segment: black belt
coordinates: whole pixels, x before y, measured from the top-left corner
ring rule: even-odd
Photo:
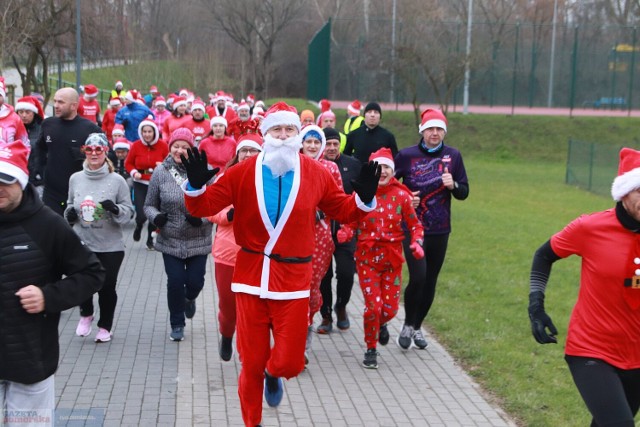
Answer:
[[[301,264],[310,262],[312,260],[312,256],[304,257],[282,257],[281,255],[272,253],[273,254],[267,254],[263,252],[253,250],[242,247],[241,249],[249,253],[256,254],[264,255],[273,260],[278,262],[294,264]]]

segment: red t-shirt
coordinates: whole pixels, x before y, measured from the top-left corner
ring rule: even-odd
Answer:
[[[554,252],[562,258],[575,254],[582,258],[580,283],[578,296],[569,324],[565,351],[567,355],[598,358],[622,369],[640,369],[640,285],[636,288],[630,285],[636,281],[640,282],[640,235],[624,228],[616,218],[615,209],[610,209],[602,212],[580,216],[551,238],[551,245]]]

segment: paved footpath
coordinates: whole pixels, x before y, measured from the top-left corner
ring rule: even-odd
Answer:
[[[127,227],[127,249],[118,284],[119,297],[112,342],[96,344],[93,340],[97,331],[94,321],[92,334],[85,338],[74,336],[79,315],[78,308],[63,312],[60,324],[61,362],[56,376],[57,426],[242,426],[236,380],[241,366],[236,352],[230,362],[222,362],[218,357],[217,298],[213,281],[213,261],[208,262],[205,289],[198,299],[196,316],[187,322],[185,341],[178,343],[170,341],[165,286],[165,277],[161,253],[147,250],[143,243],[131,240],[133,225]],[[264,404],[263,425],[268,426],[510,426],[516,426],[500,409],[485,398],[481,390],[432,337],[427,335],[430,345],[426,350],[403,351],[393,342],[401,327],[401,319],[395,319],[390,323],[391,341],[386,347],[380,347],[379,370],[368,370],[361,366],[364,349],[362,325],[363,295],[356,284],[348,309],[352,327],[346,332],[336,331],[328,335],[314,335],[313,348],[308,368],[296,378],[285,382],[285,398],[276,410]],[[97,297],[93,298],[98,312]]]

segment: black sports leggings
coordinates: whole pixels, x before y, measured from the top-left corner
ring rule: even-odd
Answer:
[[[440,235],[425,235],[423,246],[425,257],[417,261],[413,256],[409,247],[411,238],[407,235],[403,243],[405,257],[409,273],[409,282],[404,293],[405,324],[412,326],[416,329],[420,328],[430,309],[434,300],[437,280],[442,266],[444,262],[448,244],[449,234]]]
[[[574,381],[587,407],[593,418],[591,423],[591,427],[634,427],[634,417],[640,406],[640,369],[623,370],[615,367],[600,359],[565,355],[565,359],[568,365]]]
[[[354,282],[355,266],[354,254],[355,250],[355,238],[352,241],[342,244],[337,243],[335,249],[334,253],[336,269],[336,297],[335,308],[345,308],[350,299]],[[331,287],[333,274],[333,258],[332,258],[327,271],[320,284],[320,289],[323,300],[320,312],[323,317],[327,317],[331,316],[332,310],[332,302],[333,296]]]

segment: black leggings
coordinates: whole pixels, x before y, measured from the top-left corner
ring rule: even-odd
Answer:
[[[634,427],[634,417],[640,406],[640,369],[623,370],[615,367],[600,359],[572,356],[566,355],[565,359],[568,365],[574,381],[587,407],[593,418],[591,423],[591,427]]]
[[[336,244],[334,253],[336,268],[336,308],[345,308],[350,299],[354,282],[355,266],[354,254],[355,250],[355,238],[351,241],[343,244]],[[332,292],[333,262],[333,257],[328,268],[327,272],[321,282],[320,289],[323,301],[320,310],[322,317],[330,317],[332,312],[332,301],[333,297]]]
[[[440,235],[425,235],[423,246],[425,257],[417,261],[413,256],[409,247],[411,238],[407,235],[403,243],[405,257],[409,273],[409,282],[404,293],[405,323],[416,329],[420,328],[430,309],[434,300],[437,280],[442,266],[444,262],[448,244],[449,234]]]
[[[105,279],[102,288],[98,291],[100,312],[100,318],[97,323],[98,327],[111,331],[112,328],[117,299],[116,287],[118,274],[124,257],[124,251],[113,252],[95,253],[106,271]],[[94,312],[93,296],[80,305],[80,312],[81,316],[92,316]]]
[[[136,225],[141,226],[147,220],[146,216],[144,212],[144,206],[147,193],[148,189],[148,185],[137,182],[133,182],[134,196],[134,203],[136,214],[136,220],[135,218]]]

